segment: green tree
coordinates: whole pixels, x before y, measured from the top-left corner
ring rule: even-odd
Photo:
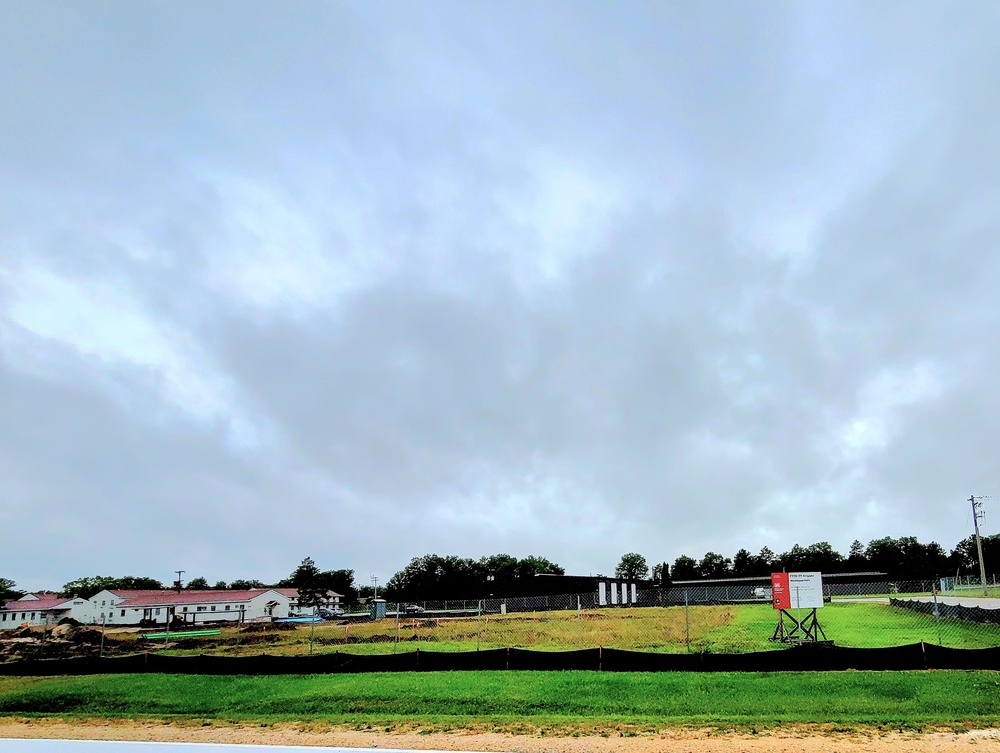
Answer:
[[[407,601],[463,599],[494,595],[517,596],[527,589],[527,584],[540,574],[565,575],[563,567],[543,557],[532,554],[520,560],[507,554],[493,555],[476,560],[466,558],[429,554],[411,560],[402,570],[394,574],[386,584],[384,595],[388,601]]]
[[[212,590],[224,590],[228,588],[227,582],[219,580],[215,583]]]
[[[484,595],[491,596],[498,595],[509,596],[514,594],[518,578],[523,577],[520,562],[517,558],[505,553],[501,553],[481,558],[478,563],[484,578]]]
[[[709,551],[698,564],[698,571],[701,577],[714,579],[723,578],[731,575],[731,571],[732,564],[731,560],[720,554]]]
[[[791,572],[807,570],[806,564],[807,554],[805,548],[796,543],[790,550],[781,554],[776,560],[775,565],[784,570]]]
[[[0,578],[0,608],[2,608],[7,601],[15,601],[25,595],[26,593],[17,589],[15,581],[5,578]]]
[[[869,569],[869,563],[865,553],[865,548],[861,541],[856,539],[850,544],[846,567],[849,572],[860,572]]]
[[[189,581],[186,587],[189,590],[207,590],[210,588],[206,578],[202,577],[196,577]]]
[[[844,557],[839,553],[827,542],[817,542],[806,547],[796,544],[789,551],[784,553],[778,558],[776,565],[790,572],[811,572],[834,573],[843,571]]]
[[[681,581],[694,580],[699,578],[698,564],[696,560],[685,555],[681,555],[675,560],[671,569],[670,575],[673,582]]]
[[[262,582],[255,579],[237,579],[229,583],[229,589],[234,590],[249,590],[265,588],[268,586]]]
[[[962,574],[979,576],[979,567],[978,552],[974,536],[969,536],[958,543],[952,551],[947,564],[938,572],[942,573],[949,572],[954,573],[958,571]],[[988,574],[997,572],[1000,567],[1000,534],[981,537],[984,563]]]
[[[753,555],[747,550],[742,548],[734,554],[733,563],[733,575],[737,577],[748,577],[754,575],[754,560]]]
[[[125,576],[121,577],[101,576],[95,576],[76,579],[63,585],[58,595],[65,598],[76,597],[87,599],[103,590],[159,590],[163,588],[163,584],[158,580],[147,577]]]
[[[663,562],[654,566],[652,572],[652,579],[660,588],[668,588],[671,584],[670,568],[668,562]]]
[[[869,542],[865,554],[873,570],[887,573],[893,579],[924,579],[933,578],[951,569],[950,559],[936,541],[924,545],[914,537],[902,537],[898,539],[886,537]],[[974,552],[974,541],[972,545]]]
[[[291,586],[298,590],[298,602],[301,607],[313,608],[318,606],[329,597],[329,590],[323,581],[322,574],[311,557],[306,556],[290,576]]]
[[[479,597],[485,586],[485,574],[479,563],[470,559],[453,556],[442,556],[434,554],[429,554],[422,557],[412,559],[404,569],[393,575],[386,584],[384,595],[388,601],[442,600]]]
[[[533,555],[529,555],[520,561],[520,566],[523,574],[528,572],[532,575],[539,574],[544,574],[565,575],[565,569],[544,557]]]
[[[358,598],[358,592],[354,582],[354,570],[348,569],[340,569],[338,570],[329,570],[321,573],[321,581],[326,588],[333,592],[342,595],[344,604],[352,604],[356,602]]]
[[[776,568],[776,557],[773,551],[765,545],[754,558],[753,565],[753,575],[761,576],[770,575]]]
[[[637,553],[631,552],[623,554],[615,570],[615,578],[634,580],[648,580],[649,570],[645,557]]]

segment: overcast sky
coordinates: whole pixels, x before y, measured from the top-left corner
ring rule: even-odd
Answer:
[[[0,574],[34,590],[93,574],[222,578],[283,578],[308,554],[323,568],[353,568],[361,583],[385,579],[421,554],[547,556],[575,574],[611,573],[623,552],[638,551],[651,562],[766,545],[779,552],[825,539],[845,553],[851,541],[910,534],[951,547],[972,531],[968,495],[996,493],[1000,428],[1000,6],[994,3],[334,2],[8,2],[0,6]],[[987,501],[986,534],[1000,531],[999,501]]]

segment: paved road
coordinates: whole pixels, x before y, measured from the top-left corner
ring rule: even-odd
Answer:
[[[939,595],[937,599],[939,603],[972,607],[977,606],[986,609],[1000,609],[1000,598],[991,598],[968,596]],[[919,597],[907,597],[906,600],[926,602],[934,602],[933,596],[921,596]]]

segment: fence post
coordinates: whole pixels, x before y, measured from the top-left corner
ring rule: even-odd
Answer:
[[[582,648],[582,612],[580,596],[578,594],[577,598],[578,626],[578,648]]]
[[[483,602],[481,599],[477,604],[477,652],[479,652],[481,643],[482,619],[482,608]]]
[[[685,635],[686,651],[690,653],[690,634],[689,611],[689,601],[687,588],[684,591],[685,617]]]
[[[939,646],[943,646],[942,640],[940,622],[940,611],[937,596],[937,590],[934,583],[932,583],[932,588],[934,607],[934,614],[935,618],[939,644]]]

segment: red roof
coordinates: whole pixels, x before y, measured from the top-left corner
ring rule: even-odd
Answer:
[[[174,590],[133,591],[117,590],[111,592],[123,599],[119,606],[130,607],[165,605],[183,605],[217,603],[235,603],[246,602],[266,592],[275,592],[289,599],[298,599],[298,590],[294,588],[259,588],[246,590],[183,590],[179,593]],[[331,592],[331,597],[340,595]]]
[[[62,605],[70,603],[74,600],[65,598],[44,596],[40,598],[7,602],[3,608],[3,611],[16,612],[43,611]]]
[[[116,590],[112,592],[123,599],[116,607],[131,607],[165,605],[182,605],[216,603],[239,603],[244,602],[274,589],[228,590],[184,590],[180,591],[166,590],[138,591]]]

